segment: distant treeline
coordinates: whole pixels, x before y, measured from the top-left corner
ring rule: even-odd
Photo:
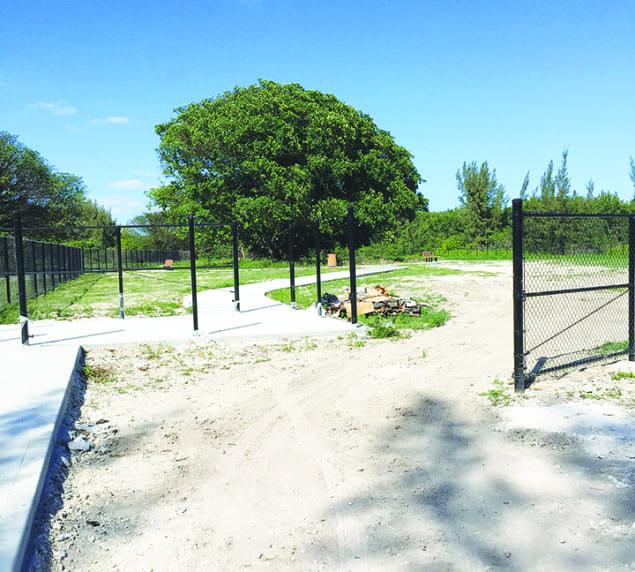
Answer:
[[[460,207],[442,212],[422,212],[397,232],[380,243],[373,245],[374,254],[383,258],[402,258],[419,254],[423,251],[509,251],[512,245],[511,206],[503,186],[498,183],[495,170],[490,170],[486,161],[480,165],[474,162],[462,166],[456,175],[460,198]],[[559,169],[555,172],[552,160],[535,189],[529,193],[529,173],[525,177],[519,193],[523,201],[523,209],[528,212],[585,214],[596,213],[635,213],[635,200],[624,202],[615,193],[604,191],[597,193],[592,179],[587,184],[583,195],[572,189],[567,167],[568,152],[564,151]],[[565,254],[570,251],[589,250],[606,250],[626,243],[628,239],[628,224],[626,219],[563,219],[537,218],[528,220],[532,233],[526,245],[530,250]],[[630,178],[635,186],[635,164],[630,158]]]
[[[29,231],[26,238],[87,248],[112,248],[116,245],[117,227],[109,211],[87,198],[87,190],[81,178],[67,173],[60,173],[36,152],[21,144],[15,136],[0,131],[0,227],[10,231],[14,213],[19,212],[26,227],[57,227],[51,231]],[[419,255],[422,251],[465,252],[510,251],[512,242],[510,202],[505,189],[497,180],[496,173],[487,162],[465,164],[455,173],[460,206],[444,212],[426,212],[427,201],[422,200],[418,211],[387,225],[381,236],[362,248],[367,256],[388,259],[397,259]],[[524,210],[530,212],[587,213],[635,213],[635,200],[625,203],[615,193],[603,190],[597,193],[591,179],[581,194],[572,188],[567,168],[568,151],[564,151],[557,172],[551,160],[534,191],[529,190],[530,181],[527,173],[518,194],[524,201]],[[625,243],[628,238],[628,224],[622,219],[588,220],[583,224],[542,218],[531,220],[532,232],[526,245],[533,250],[566,253],[572,249],[605,250]],[[186,221],[163,212],[148,212],[129,221],[140,228],[122,228],[122,245],[124,249],[166,250],[187,250],[189,246],[186,228],[168,228],[167,223]],[[219,228],[197,233],[197,248],[201,254],[216,256],[219,248],[224,253],[232,238],[228,228]],[[635,186],[635,165],[631,156],[629,176]],[[240,242],[241,251],[248,256],[253,255],[245,241]],[[104,225],[103,229],[68,229],[64,227],[83,227]],[[314,238],[301,235],[298,240],[308,245]],[[325,244],[328,225],[321,218]]]

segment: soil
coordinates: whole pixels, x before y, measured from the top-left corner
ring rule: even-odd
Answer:
[[[67,438],[92,449],[71,454],[68,472],[54,503],[47,540],[40,548],[40,568],[77,571],[272,570],[278,571],[611,570],[635,569],[635,465],[633,393],[635,385],[630,362],[617,362],[538,381],[521,396],[514,395],[512,382],[511,263],[490,263],[478,265],[457,264],[464,274],[426,277],[418,287],[443,296],[453,317],[446,325],[399,340],[348,338],[147,346],[88,351],[85,363],[92,374],[81,392],[81,412]]]

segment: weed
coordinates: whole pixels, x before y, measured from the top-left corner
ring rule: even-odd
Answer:
[[[117,378],[113,374],[111,370],[107,368],[99,366],[92,367],[85,365],[82,372],[84,377],[87,381],[89,380],[95,383],[104,384],[108,384],[116,382]]]
[[[371,338],[376,339],[393,339],[400,338],[402,334],[400,330],[391,322],[384,322],[382,323],[377,323],[371,327],[369,334]]]
[[[635,378],[635,373],[633,372],[627,372],[619,371],[612,374],[611,378],[616,381],[623,379],[628,379]]]
[[[360,348],[365,346],[367,342],[363,339],[358,338],[358,337],[355,332],[351,332],[348,336],[348,339],[347,346],[353,348]]]
[[[481,396],[488,397],[492,406],[507,406],[511,404],[513,398],[511,394],[508,393],[508,389],[503,381],[496,379],[492,382],[495,388],[488,391],[480,393]]]
[[[163,343],[162,343],[157,346],[148,345],[144,344],[141,347],[141,351],[142,355],[148,359],[159,359],[164,353],[173,353],[173,347]]]
[[[609,399],[618,399],[622,397],[622,391],[619,387],[615,386],[616,387],[606,389],[604,393],[604,396]]]
[[[602,354],[609,354],[626,352],[628,349],[628,341],[622,342],[607,342],[600,346],[594,349],[594,352]]]

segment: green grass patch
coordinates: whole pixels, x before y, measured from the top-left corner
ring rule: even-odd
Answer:
[[[370,289],[379,284],[387,288],[392,296],[413,299],[427,305],[422,308],[421,316],[411,316],[404,314],[388,317],[359,315],[359,322],[369,327],[369,337],[377,339],[395,339],[409,334],[405,333],[412,330],[425,330],[444,325],[451,317],[450,313],[440,306],[446,301],[442,296],[430,292],[425,283],[425,277],[464,274],[468,272],[461,270],[451,269],[430,265],[414,265],[403,268],[385,274],[357,277],[357,287]],[[317,301],[317,286],[313,285],[295,287],[295,304],[304,310]],[[322,293],[342,294],[349,283],[349,278],[322,282]],[[268,296],[275,300],[290,305],[290,289],[286,288],[269,292]]]
[[[481,396],[488,398],[492,406],[496,407],[501,406],[507,406],[511,404],[513,397],[509,392],[509,387],[502,381],[496,379],[492,382],[494,387],[488,391],[480,393]]]
[[[85,317],[120,317],[118,273],[87,273],[37,298],[28,300],[27,306],[30,319],[69,319]],[[191,291],[191,277],[189,269],[173,269],[168,271],[154,270],[128,271],[124,273],[124,311],[126,316],[137,316],[158,317],[189,313],[191,309],[184,308],[183,300]],[[223,269],[202,269],[197,272],[197,290],[233,287],[233,269]],[[240,281],[241,285],[289,277],[288,263],[270,267],[240,269]],[[0,324],[10,324],[19,322],[18,305],[7,305],[0,312]],[[316,271],[312,266],[296,267],[296,276],[312,275]],[[326,272],[339,269],[325,269]]]
[[[620,371],[613,373],[611,376],[612,379],[618,381],[618,380],[627,379],[635,379],[635,373],[633,372],[629,372]]]
[[[600,346],[596,347],[593,351],[593,353],[604,354],[609,354],[626,352],[629,346],[627,341],[622,342],[607,342]]]
[[[101,366],[97,366],[91,367],[87,365],[83,367],[83,375],[85,380],[95,383],[102,384],[109,384],[113,383],[117,381],[117,379],[114,375],[110,369]]]

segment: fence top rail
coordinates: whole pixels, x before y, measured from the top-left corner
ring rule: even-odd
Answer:
[[[105,229],[128,228],[186,228],[190,225],[186,223],[181,223],[177,224],[158,224],[136,225],[114,225],[92,226],[61,226],[35,227],[22,226],[25,231],[45,231],[56,230],[60,231],[77,230],[96,230]],[[195,222],[193,226],[210,227],[231,227],[231,223],[217,223]],[[14,229],[4,229],[0,228],[0,232],[8,232],[12,233]]]
[[[635,213],[572,213],[540,212],[523,211],[523,217],[542,218],[556,217],[573,218],[626,218],[635,217]]]

